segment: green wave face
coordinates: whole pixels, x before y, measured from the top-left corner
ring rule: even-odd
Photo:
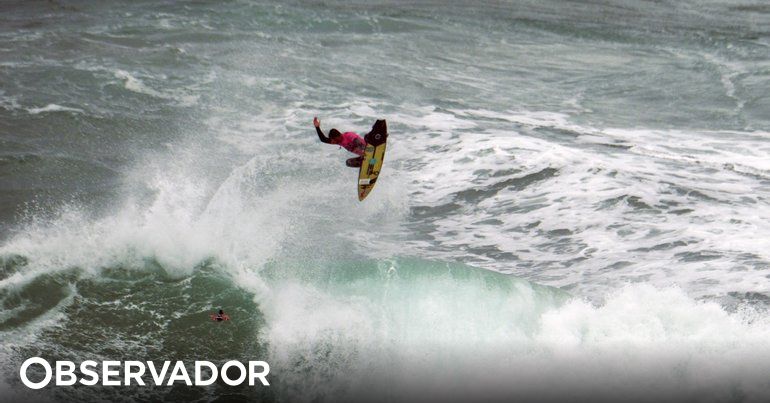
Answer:
[[[19,313],[2,321],[5,330],[41,328],[35,342],[21,347],[14,354],[19,361],[45,350],[44,359],[81,361],[88,359],[142,360],[225,361],[230,359],[267,361],[271,366],[271,388],[228,387],[220,382],[208,388],[56,388],[51,391],[56,399],[87,399],[98,396],[136,395],[156,399],[170,399],[226,395],[269,400],[354,399],[388,385],[399,385],[398,396],[413,396],[414,379],[454,380],[468,370],[443,366],[447,362],[473,362],[482,357],[491,358],[503,350],[530,350],[543,313],[562,305],[570,297],[558,289],[536,285],[515,277],[459,264],[407,258],[380,260],[298,262],[293,260],[273,261],[257,272],[234,272],[213,260],[199,264],[189,277],[170,276],[157,262],[148,259],[143,267],[103,267],[96,276],[77,268],[39,275],[35,279],[4,290],[2,303]],[[6,272],[24,272],[26,260],[19,256],[6,260]],[[222,307],[233,319],[225,323],[212,323],[207,316]],[[15,323],[24,316],[24,326]]]

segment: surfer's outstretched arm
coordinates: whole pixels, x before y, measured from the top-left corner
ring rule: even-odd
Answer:
[[[324,135],[324,134],[320,128],[320,122],[317,117],[314,117],[313,123],[320,141],[324,143],[330,144],[331,142],[330,138]]]

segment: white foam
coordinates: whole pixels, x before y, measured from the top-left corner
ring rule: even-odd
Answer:
[[[268,324],[262,335],[267,338],[273,372],[292,387],[286,392],[294,399],[311,399],[318,396],[371,396],[384,393],[397,399],[408,399],[435,392],[456,392],[470,395],[563,396],[568,393],[623,397],[644,393],[647,397],[696,396],[700,398],[727,397],[737,389],[751,401],[770,394],[764,375],[770,371],[770,332],[767,319],[727,313],[716,304],[694,301],[678,288],[658,289],[648,285],[630,285],[606,296],[606,302],[598,307],[577,298],[561,306],[545,306],[527,286],[508,293],[474,282],[463,282],[446,278],[426,278],[403,282],[396,279],[357,283],[336,287],[301,283],[288,279],[263,290],[258,298]],[[655,385],[654,391],[644,385]]]
[[[471,129],[477,126],[472,120],[461,118],[453,114],[437,111],[435,107],[406,106],[405,110],[410,111],[393,114],[391,120],[393,121],[407,124],[408,126],[421,132],[423,131],[445,133],[450,133],[459,129]]]
[[[596,295],[625,281],[643,281],[659,285],[679,284],[694,295],[718,295],[733,292],[761,292],[770,288],[770,281],[761,266],[752,266],[750,255],[768,262],[770,245],[754,234],[770,234],[763,212],[769,201],[762,197],[770,169],[765,155],[769,146],[765,132],[648,130],[585,127],[571,122],[567,114],[544,112],[499,112],[479,110],[455,111],[457,119],[474,120],[477,126],[462,124],[448,134],[430,136],[420,121],[402,114],[400,122],[408,127],[401,141],[409,151],[404,158],[420,155],[405,174],[413,205],[442,207],[460,203],[454,212],[430,218],[432,243],[421,240],[405,244],[417,254],[445,259],[458,259],[517,274],[551,285],[569,287],[582,294]],[[542,171],[547,168],[556,169],[557,175],[521,189],[509,185],[478,199],[477,205],[467,204],[457,195],[472,190],[489,193],[496,184]],[[530,135],[531,128],[565,130],[575,134],[576,142]],[[470,249],[498,250],[518,257],[514,260],[491,258]],[[632,204],[640,202],[659,212],[640,213]],[[551,231],[566,231],[565,235],[547,235]],[[506,129],[503,122],[521,124]],[[619,262],[626,262],[612,269],[604,269]],[[674,215],[665,211],[684,211]]]
[[[726,96],[733,99],[736,104],[735,112],[739,112],[745,106],[746,100],[739,97],[736,93],[736,87],[735,83],[736,79],[747,72],[748,66],[738,62],[726,60],[717,56],[712,54],[704,53],[703,56],[705,60],[715,65],[720,73],[720,80],[725,90]]]
[[[151,87],[132,74],[126,71],[118,69],[114,73],[115,77],[122,80],[125,80],[124,87],[129,90],[138,93],[158,98],[179,101],[181,105],[188,106],[195,105],[200,97],[199,95],[191,94],[181,90],[173,90],[159,91]]]
[[[0,107],[10,111],[21,109],[21,105],[20,105],[16,96],[6,96],[4,91],[0,90]]]
[[[84,113],[83,109],[62,106],[57,104],[49,104],[45,106],[38,108],[27,108],[30,114],[36,115],[37,114],[51,112],[67,112],[80,113]]]

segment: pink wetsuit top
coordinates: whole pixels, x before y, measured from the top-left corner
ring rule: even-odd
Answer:
[[[365,140],[357,134],[353,132],[346,132],[342,134],[342,139],[339,145],[349,151],[360,156],[364,154],[364,152],[366,145]]]

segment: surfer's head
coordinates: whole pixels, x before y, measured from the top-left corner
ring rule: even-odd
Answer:
[[[219,315],[223,315],[224,313],[222,309],[219,310]]]
[[[336,129],[332,128],[329,133],[329,137],[332,144],[337,144],[341,142],[342,140],[342,136],[340,132]]]

